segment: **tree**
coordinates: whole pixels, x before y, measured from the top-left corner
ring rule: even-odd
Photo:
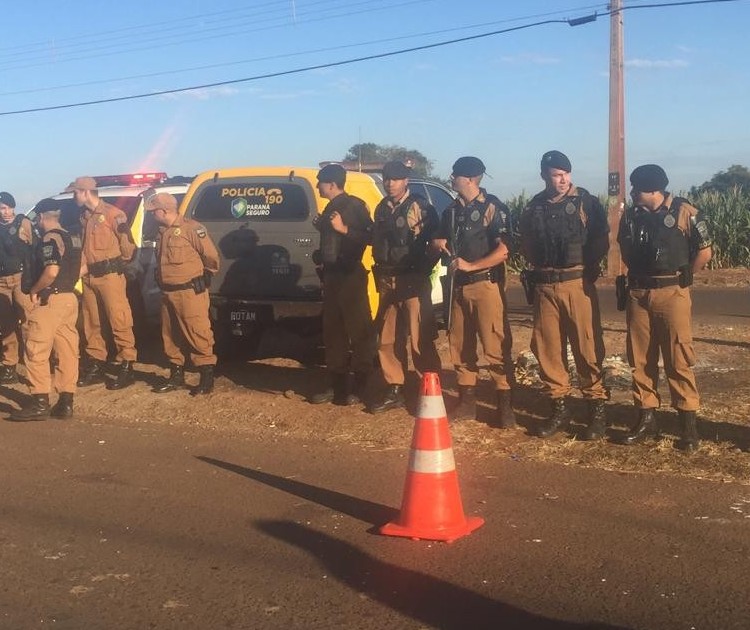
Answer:
[[[398,160],[409,163],[415,175],[421,177],[431,177],[433,163],[417,150],[410,149],[397,145],[380,145],[369,142],[356,144],[350,147],[343,159],[344,162],[353,162],[365,166],[369,164],[381,164],[393,160]]]
[[[739,165],[732,165],[725,171],[721,171],[717,173],[708,181],[703,183],[700,187],[691,189],[691,193],[714,191],[724,193],[729,191],[736,187],[740,187],[746,191],[750,191],[750,171],[747,167]]]

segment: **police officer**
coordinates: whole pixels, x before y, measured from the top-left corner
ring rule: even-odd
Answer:
[[[377,320],[379,335],[379,361],[388,390],[368,407],[371,413],[378,413],[405,405],[403,390],[406,361],[406,332],[409,336],[413,365],[418,373],[440,371],[440,360],[435,347],[436,329],[431,299],[430,273],[438,259],[427,247],[437,228],[438,218],[435,210],[422,196],[410,194],[408,188],[410,169],[401,161],[390,161],[383,166],[382,175],[386,196],[375,209],[372,242],[375,281],[379,296],[379,309]]]
[[[475,390],[478,375],[477,358],[477,335],[481,341],[496,392],[498,419],[500,428],[511,428],[515,426],[515,417],[511,404],[511,384],[513,380],[513,365],[510,359],[510,342],[504,287],[506,261],[508,257],[511,235],[510,210],[497,198],[479,187],[486,167],[477,157],[466,156],[458,159],[453,165],[451,179],[453,189],[459,196],[443,213],[437,236],[432,242],[433,248],[451,257],[449,268],[453,284],[451,303],[452,314],[449,331],[449,340],[451,359],[456,369],[459,392],[459,407],[453,412],[454,420],[475,418],[476,395]]]
[[[338,164],[329,164],[320,169],[317,178],[320,197],[330,200],[323,212],[315,218],[314,224],[320,233],[320,248],[316,256],[322,267],[323,313],[323,337],[325,348],[325,358],[331,384],[310,398],[310,403],[317,404],[329,402],[339,405],[355,404],[364,394],[369,375],[372,370],[375,352],[375,341],[367,291],[368,273],[362,264],[363,251],[371,241],[372,219],[364,201],[345,192],[346,170]],[[352,384],[351,372],[355,376]]]
[[[700,271],[712,257],[712,242],[708,227],[700,212],[686,201],[667,192],[668,177],[659,165],[647,164],[635,169],[630,176],[633,205],[625,211],[620,223],[618,237],[623,259],[628,268],[626,312],[628,358],[632,370],[634,403],[639,412],[637,424],[624,440],[627,445],[639,442],[649,435],[658,431],[653,411],[661,405],[657,388],[660,351],[671,396],[671,406],[677,410],[682,427],[682,436],[676,446],[689,452],[698,448],[699,442],[696,421],[699,399],[693,368],[695,357],[692,336],[690,287],[694,271]]]
[[[81,272],[83,283],[83,299],[82,306],[86,355],[88,360],[77,386],[87,386],[103,380],[107,348],[102,332],[102,324],[105,319],[112,332],[119,367],[115,378],[107,383],[107,389],[120,389],[133,384],[133,364],[136,358],[135,342],[131,308],[126,296],[126,279],[124,275],[124,265],[134,256],[135,250],[125,212],[99,199],[96,181],[90,177],[79,177],[65,190],[72,192],[76,204],[82,209],[81,220],[83,235],[83,258]]]
[[[9,192],[0,192],[0,335],[2,339],[2,364],[0,368],[0,385],[17,382],[16,368],[19,360],[20,323],[23,328],[31,305],[28,295],[22,292],[21,282],[22,270],[29,263],[32,252],[33,230],[30,220],[22,215],[15,215],[16,201]]]
[[[60,202],[45,198],[36,207],[39,228],[43,236],[36,246],[32,266],[28,271],[31,282],[29,293],[31,307],[25,332],[25,348],[24,357],[31,394],[30,401],[19,410],[12,412],[10,419],[18,421],[40,420],[49,417],[66,418],[73,416],[73,401],[78,375],[79,337],[76,325],[78,316],[78,300],[73,290],[79,276],[81,260],[80,238],[71,235],[60,226]],[[50,357],[53,350],[57,359],[54,370],[55,384],[59,397],[54,407],[50,408],[49,394],[51,390]]]
[[[537,433],[542,437],[549,437],[568,425],[571,415],[565,399],[571,391],[567,363],[567,341],[570,342],[583,397],[588,401],[588,425],[583,439],[603,438],[606,429],[605,404],[607,393],[603,383],[602,365],[604,350],[599,308],[594,282],[600,273],[600,263],[608,251],[608,224],[606,212],[596,197],[571,182],[571,161],[561,152],[553,150],[543,154],[541,161],[541,176],[546,185],[544,190],[534,196],[522,212],[519,224],[521,250],[529,265],[527,286],[534,311],[534,320],[531,347],[539,363],[541,379],[552,401],[552,413]]]
[[[164,349],[170,364],[170,377],[153,389],[158,393],[173,391],[184,386],[184,367],[187,351],[193,365],[198,368],[200,376],[199,384],[190,391],[191,395],[208,394],[213,390],[216,357],[213,351],[214,338],[209,317],[209,293],[210,277],[219,271],[219,254],[204,226],[197,222],[179,215],[177,199],[169,193],[158,193],[152,189],[144,193],[145,209],[152,213],[160,228],[157,243],[157,280],[162,292],[161,324]]]

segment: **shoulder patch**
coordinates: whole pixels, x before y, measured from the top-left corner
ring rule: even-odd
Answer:
[[[202,227],[198,227],[195,231],[199,238],[205,238],[207,234],[206,230]]]

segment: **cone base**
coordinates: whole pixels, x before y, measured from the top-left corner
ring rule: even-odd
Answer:
[[[424,528],[405,526],[392,522],[382,526],[379,531],[383,535],[404,537],[414,539],[429,540],[445,542],[451,542],[469,534],[483,525],[485,521],[479,517],[468,517],[463,524],[449,528]]]

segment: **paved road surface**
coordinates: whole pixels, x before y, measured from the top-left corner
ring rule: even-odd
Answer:
[[[391,519],[400,500],[408,450],[378,452],[340,443],[300,443],[290,438],[263,442],[233,434],[154,425],[102,425],[91,420],[0,425],[0,550],[0,628],[110,629],[115,628],[236,628],[365,629],[572,628],[747,629],[750,535],[750,487],[545,465],[507,457],[477,459],[457,450],[464,503],[468,513],[484,516],[485,527],[450,545],[380,537],[371,529]]]

